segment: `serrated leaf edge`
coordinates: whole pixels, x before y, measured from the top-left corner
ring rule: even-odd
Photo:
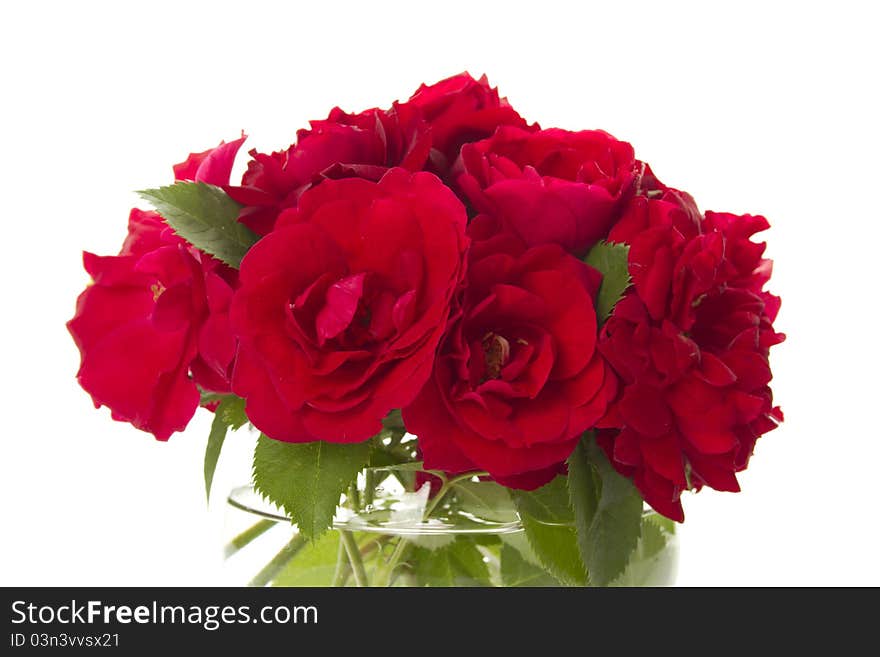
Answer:
[[[173,233],[194,247],[234,268],[238,269],[244,254],[260,237],[243,224],[236,221],[227,227],[235,227],[237,231],[227,232],[223,226],[209,224],[196,215],[177,206],[162,197],[162,191],[179,186],[192,186],[209,190],[213,194],[219,193],[240,207],[240,205],[232,199],[219,187],[202,182],[184,181],[178,181],[171,185],[141,190],[136,192],[141,198],[151,203]],[[178,211],[187,215],[210,230],[216,231],[242,251],[241,256],[230,257],[209,245],[204,243],[196,244],[188,237],[181,233],[181,228],[174,224],[174,219],[170,218],[167,209],[163,210],[162,205],[174,208]],[[241,235],[248,236],[249,239],[240,239]]]
[[[548,562],[542,550],[538,548],[525,528],[526,523],[523,522],[525,538],[527,542],[543,568],[549,572],[552,577],[569,586],[583,586],[586,582],[580,582],[572,579],[569,574],[558,568],[555,564]],[[525,512],[519,512],[522,521],[524,516],[528,517],[531,521],[540,524],[545,524],[535,519],[529,514]],[[583,564],[583,560],[578,549],[577,557],[582,568],[586,574],[586,569]],[[564,529],[565,527],[561,525],[546,525],[558,529]],[[569,528],[574,532],[576,537],[576,532],[573,528]]]
[[[629,272],[628,263],[629,245],[617,242],[608,242],[604,240],[599,240],[590,250],[584,258],[584,262],[603,274],[603,280],[597,293],[596,304],[596,311],[599,328],[601,327],[613,313],[615,307],[624,296],[632,284],[632,278]],[[621,250],[626,251],[624,261],[626,264],[626,281],[620,292],[609,306],[604,313],[599,306],[599,301],[601,297],[602,287],[605,282],[606,272],[602,272],[598,267],[588,261],[593,249],[609,247],[613,250]]]

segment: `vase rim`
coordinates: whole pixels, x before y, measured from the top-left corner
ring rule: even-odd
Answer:
[[[400,536],[421,536],[462,534],[466,535],[509,534],[523,531],[520,521],[498,522],[467,516],[467,524],[445,521],[441,518],[432,518],[426,521],[415,521],[379,522],[371,521],[369,514],[361,514],[340,506],[333,522],[334,529]],[[282,510],[264,498],[249,484],[233,488],[227,497],[227,504],[240,510],[268,519],[280,522],[290,522],[289,516]]]

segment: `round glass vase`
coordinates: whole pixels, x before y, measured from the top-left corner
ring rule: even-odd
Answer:
[[[229,493],[225,514],[224,583],[229,585],[272,586],[426,586],[443,587],[562,586],[570,584],[545,568],[539,555],[533,551],[505,488],[471,474],[448,478],[421,470],[419,464],[406,464],[365,469],[341,500],[332,528],[312,542],[305,539],[282,510],[262,498],[250,485],[236,488]],[[668,586],[674,583],[680,551],[674,523],[647,509],[642,518],[642,536],[626,569],[611,586]]]

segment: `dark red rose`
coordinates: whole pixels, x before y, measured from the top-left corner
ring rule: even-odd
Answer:
[[[483,469],[503,485],[528,489],[539,487],[558,473],[583,433],[602,417],[616,390],[616,380],[596,349],[596,317],[593,301],[601,278],[598,273],[554,244],[529,248],[514,234],[493,232],[493,226],[477,217],[467,230],[474,240],[460,311],[439,349],[432,376],[412,404],[402,409],[407,430],[417,435],[427,468],[455,472]]]
[[[636,176],[634,198],[642,197],[654,200],[658,199],[677,206],[690,217],[692,221],[698,223],[702,220],[702,216],[692,196],[686,192],[669,187],[658,179],[648,164],[644,162],[637,162],[638,172]],[[616,221],[611,232],[615,237],[608,236],[610,241],[624,242],[624,235],[630,235],[634,230],[638,230],[638,225],[630,225],[624,220],[628,219],[636,224],[642,221],[643,214],[633,212],[627,203],[626,211],[621,219]]]
[[[430,373],[436,348],[448,320],[451,297],[460,284],[466,247],[464,206],[434,175],[392,169],[377,183],[361,179],[326,180],[301,195],[296,209],[284,211],[273,232],[259,241],[244,257],[241,268],[241,287],[234,296],[231,313],[234,329],[241,341],[233,378],[233,390],[247,400],[246,410],[251,421],[269,437],[290,442],[314,441],[353,442],[365,440],[379,431],[384,415],[410,402]]]
[[[583,255],[595,242],[604,237],[623,209],[623,204],[633,192],[641,167],[635,159],[632,147],[601,131],[570,132],[558,129],[549,129],[532,132],[512,127],[500,127],[493,137],[463,146],[460,159],[456,166],[458,187],[476,211],[496,217],[506,228],[519,236],[530,246],[554,242],[575,255]]]
[[[167,440],[172,432],[183,430],[199,405],[199,388],[229,393],[229,375],[236,346],[228,322],[228,308],[235,279],[234,270],[196,250],[174,235],[159,214],[133,209],[129,218],[129,233],[118,256],[101,257],[85,252],[84,265],[94,282],[78,297],[75,317],[66,324],[82,354],[78,380],[97,406],[108,405],[114,418],[154,434],[158,440]],[[186,162],[175,167],[176,176],[221,185],[227,183],[230,167],[243,138],[209,151],[191,155]]]
[[[647,502],[664,515],[679,521],[684,519],[680,498],[682,490],[706,485],[719,490],[739,491],[736,473],[746,468],[758,437],[772,429],[783,419],[780,409],[773,406],[768,359],[769,348],[785,339],[771,326],[779,310],[779,299],[762,290],[770,275],[771,261],[762,258],[765,245],[752,242],[750,236],[769,227],[764,217],[707,212],[704,221],[695,220],[681,194],[667,190],[655,199],[635,198],[609,238],[630,243],[629,270],[634,283],[600,333],[600,349],[623,382],[620,395],[600,424],[599,441],[620,473],[631,476]]]
[[[208,392],[231,393],[230,381],[236,348],[236,341],[232,333],[229,316],[229,310],[234,289],[238,286],[238,271],[190,246],[188,250],[191,256],[200,263],[204,280],[204,297],[206,312],[198,323],[197,353],[190,365],[191,376],[197,385]],[[235,157],[246,137],[241,138],[201,153],[191,154],[185,162],[174,167],[175,179],[198,181],[223,187],[228,184]]]
[[[357,114],[348,114],[338,108],[333,109],[326,120],[312,121],[310,130],[298,130],[296,143],[285,150],[268,154],[250,151],[251,159],[243,176],[241,186],[226,188],[231,197],[245,206],[238,219],[263,236],[271,230],[278,215],[283,209],[295,207],[298,199],[304,191],[327,178],[358,177],[377,182],[390,167],[401,167],[414,172],[422,169],[430,151],[430,138],[427,126],[416,108],[396,103],[390,110],[371,109]]]
[[[422,85],[408,101],[409,105],[419,108],[431,129],[432,154],[431,159],[434,170],[445,173],[455,161],[463,144],[480,140],[491,136],[499,126],[505,125],[534,130],[539,129],[537,125],[531,126],[511,107],[506,98],[500,98],[497,89],[490,86],[485,75],[477,81],[466,72],[430,85]]]
[[[173,166],[175,181],[198,181],[219,186],[228,184],[235,158],[246,137],[243,133],[241,138],[228,143],[221,141],[220,146],[198,153],[191,153],[185,161]]]
[[[251,151],[251,160],[239,186],[226,188],[228,195],[245,206],[238,219],[261,235],[268,234],[281,210],[295,207],[298,199],[306,190],[327,178],[336,179],[356,177],[377,182],[389,168],[401,167],[413,172],[427,169],[442,176],[457,156],[462,143],[490,136],[500,124],[527,127],[523,120],[484,78],[476,82],[466,73],[428,87],[423,85],[407,103],[395,103],[387,110],[373,108],[353,115],[338,108],[333,109],[326,120],[310,122],[310,129],[298,131],[296,143],[285,150],[267,154]]]
[[[662,320],[669,312],[669,303],[672,292],[673,270],[685,245],[699,235],[701,218],[690,197],[673,190],[663,189],[652,194],[653,198],[637,196],[630,201],[624,214],[608,235],[609,242],[630,244],[630,272],[633,284],[639,296],[655,320]],[[677,302],[677,311],[689,300],[680,296]],[[675,285],[681,285],[684,281],[680,279]]]

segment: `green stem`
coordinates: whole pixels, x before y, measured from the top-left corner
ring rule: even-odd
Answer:
[[[228,559],[233,555],[258,537],[277,524],[275,520],[262,519],[246,530],[234,537],[224,548],[224,558]]]
[[[486,476],[487,472],[478,471],[461,474],[454,476],[447,480],[443,481],[442,485],[438,492],[434,497],[427,505],[423,517],[426,520],[437,507],[455,484],[460,481],[472,479],[473,477]]]
[[[367,586],[367,578],[360,550],[351,532],[346,530],[340,530],[341,538],[351,566],[356,586],[361,587]]]
[[[344,583],[350,571],[350,567],[347,558],[344,542],[340,540],[338,548],[336,567],[331,585],[334,587],[341,587]]]
[[[252,587],[262,587],[272,582],[283,569],[296,555],[306,545],[306,539],[301,534],[297,533],[267,565],[253,578],[249,584]]]
[[[373,504],[375,491],[375,471],[368,467],[365,471],[365,473],[364,507],[368,507]]]
[[[394,550],[388,561],[377,575],[375,585],[379,587],[387,587],[391,584],[394,571],[406,552],[410,546],[409,541],[402,536],[399,538]]]
[[[353,482],[349,487],[348,491],[348,495],[350,503],[352,509],[356,511],[360,510],[360,504],[359,493],[356,482]]]
[[[388,540],[388,537],[384,536],[369,536],[361,543],[360,550],[362,557],[369,557],[370,554],[381,549]]]

